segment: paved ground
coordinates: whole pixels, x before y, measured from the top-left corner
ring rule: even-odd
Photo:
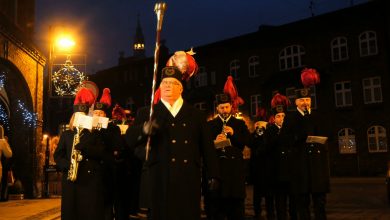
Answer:
[[[390,206],[387,200],[386,192],[386,186],[384,178],[331,178],[332,191],[328,197],[328,202],[327,211],[329,220],[390,220]],[[22,220],[56,220],[60,219],[60,198],[24,200],[12,200],[0,203],[0,220],[11,220],[15,219]],[[248,195],[246,209],[247,220],[251,220],[253,215],[251,194],[252,188],[248,185]]]

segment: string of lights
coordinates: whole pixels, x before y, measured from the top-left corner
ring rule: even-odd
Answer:
[[[10,129],[9,124],[8,115],[6,110],[2,104],[0,104],[0,123],[6,131],[9,131]]]
[[[0,91],[3,87],[4,88],[6,77],[5,75],[0,75]]]
[[[31,128],[31,127],[34,128],[37,126],[37,113],[35,113],[28,111],[24,103],[19,100],[17,100],[18,106],[17,112],[21,113],[23,118],[23,121],[24,125],[25,125]]]

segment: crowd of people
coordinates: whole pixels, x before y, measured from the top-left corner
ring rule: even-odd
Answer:
[[[93,93],[87,88],[80,89],[75,98],[73,115],[69,123],[70,129],[61,134],[54,156],[58,169],[62,171],[62,192],[61,219],[138,219],[140,210],[147,210],[148,219],[157,220],[200,220],[202,210],[201,199],[203,195],[204,210],[208,220],[243,220],[245,216],[245,205],[248,163],[243,153],[244,149],[251,149],[250,175],[253,186],[253,206],[256,219],[292,219],[326,219],[326,194],[329,190],[329,171],[326,144],[308,141],[308,136],[322,136],[313,110],[312,112],[309,85],[304,81],[305,88],[296,90],[295,111],[286,111],[290,100],[277,92],[271,100],[271,113],[264,112],[256,123],[253,131],[249,129],[246,123],[235,116],[242,101],[230,79],[230,85],[225,85],[223,93],[216,96],[216,116],[208,121],[205,114],[188,103],[182,96],[184,82],[196,73],[197,65],[192,56],[180,50],[170,58],[167,66],[162,69],[158,94],[153,106],[140,109],[131,125],[124,123],[125,113],[121,106],[115,105],[108,123],[90,127],[81,127],[80,118],[88,115],[89,109],[93,109],[90,118],[107,118],[110,112],[111,100],[109,89],[105,88],[99,102]],[[305,69],[301,74],[310,75],[311,80],[319,75],[314,69]],[[72,178],[76,171],[76,177]]]

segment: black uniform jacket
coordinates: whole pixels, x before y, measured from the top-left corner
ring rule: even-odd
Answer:
[[[291,170],[290,174],[291,188],[291,193],[304,193],[329,192],[330,181],[329,178],[329,165],[327,145],[319,144],[310,144],[306,143],[307,136],[312,135],[321,135],[319,130],[320,126],[319,121],[314,112],[306,116],[304,116],[297,111],[296,112],[292,112],[286,115],[280,134],[281,142],[283,146],[288,148],[291,153],[290,161],[289,161]]]
[[[159,126],[153,133],[151,140],[151,148],[149,159],[146,164],[149,170],[149,181],[143,184],[148,184],[151,197],[151,208],[153,220],[183,220],[200,219],[201,175],[201,164],[203,159],[204,167],[212,177],[218,176],[218,166],[217,159],[210,132],[207,126],[205,114],[185,102],[178,113],[174,118],[161,101],[154,106],[153,117]],[[143,123],[148,120],[149,114],[149,108],[144,108],[139,111],[134,123],[127,131],[127,141],[129,146],[133,148],[146,141],[146,137],[142,131]],[[142,152],[144,145],[141,145]]]
[[[242,151],[245,146],[250,146],[250,134],[248,129],[244,121],[237,119],[231,116],[226,125],[232,127],[234,131],[232,136],[228,134],[228,138],[230,139],[232,146],[216,150],[219,157],[221,178],[221,197],[225,198],[229,197],[234,198],[245,198],[245,164],[243,158]],[[223,121],[218,117],[217,117],[212,120],[208,122],[208,123],[212,132],[213,141],[216,139],[217,135],[221,133],[223,125]]]
[[[102,161],[104,149],[104,146],[97,132],[84,129],[80,134],[80,143],[74,147],[80,150],[83,158],[79,165],[76,182],[72,182],[67,179],[75,131],[67,130],[62,133],[57,147],[54,154],[54,158],[58,168],[63,172],[62,183],[61,219],[65,220],[86,219],[94,220],[99,219],[104,219],[104,215],[103,208],[104,204],[103,197],[103,166]]]

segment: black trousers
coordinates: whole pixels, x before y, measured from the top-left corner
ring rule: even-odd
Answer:
[[[244,220],[245,211],[244,202],[245,204],[244,198],[217,198],[215,199],[211,199],[210,204],[210,216],[207,218],[210,220],[225,220],[225,218],[228,220]]]
[[[325,220],[327,219],[325,205],[326,207],[326,193],[313,193],[309,194],[303,194],[295,195],[294,198],[297,210],[297,216],[299,220],[309,220],[311,219],[310,210],[310,198],[311,200],[313,205],[314,217],[315,220]]]

